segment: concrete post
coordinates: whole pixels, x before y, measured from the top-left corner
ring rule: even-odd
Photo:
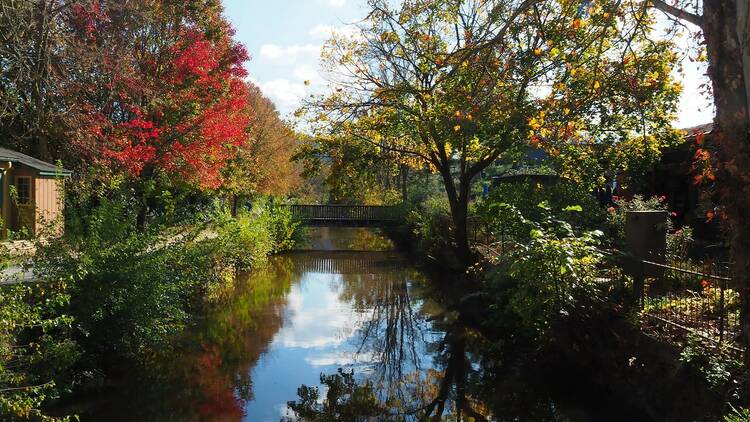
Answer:
[[[636,301],[640,300],[643,293],[644,280],[646,276],[657,277],[663,275],[663,269],[650,265],[643,265],[644,260],[662,264],[666,263],[666,245],[667,213],[663,211],[650,210],[648,211],[630,211],[626,213],[625,242],[626,252],[629,258],[626,270],[634,279],[634,294]]]

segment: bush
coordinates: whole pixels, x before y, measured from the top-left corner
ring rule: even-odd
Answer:
[[[239,270],[244,270],[261,265],[265,262],[268,255],[290,249],[295,245],[298,239],[300,223],[293,220],[290,210],[282,207],[267,206],[262,204],[255,207],[253,211],[241,210],[234,219],[225,211],[216,211],[213,220],[213,225],[218,234],[215,248],[218,261],[225,265],[230,265]]]
[[[72,318],[64,312],[70,298],[67,286],[63,283],[48,284],[44,285],[38,284],[19,283],[15,284],[0,285],[0,415],[16,420],[59,420],[45,414],[41,409],[44,402],[59,396],[58,386],[63,385],[69,380],[70,370],[79,355],[79,349],[70,336]]]
[[[40,245],[34,264],[35,271],[45,282],[66,282],[71,288],[70,314],[74,317],[78,341],[95,367],[106,367],[121,360],[138,361],[169,347],[170,339],[186,326],[196,299],[215,279],[212,255],[196,240],[200,233],[198,229],[190,227],[177,233],[163,231],[160,227],[152,226],[142,231],[137,230],[135,208],[125,201],[105,200],[87,220],[86,236],[77,242],[59,238],[48,245]]]
[[[446,195],[435,195],[429,197],[422,203],[410,211],[406,216],[407,225],[412,228],[414,235],[419,241],[420,247],[426,254],[434,257],[450,250],[453,242],[453,236],[451,232],[452,222],[450,208]]]
[[[533,221],[540,221],[545,218],[551,213],[555,218],[567,221],[575,227],[580,228],[600,228],[606,219],[605,212],[591,193],[572,182],[563,179],[549,184],[535,183],[530,181],[508,182],[502,183],[492,189],[489,196],[477,207],[477,215],[491,227],[497,231],[504,230],[504,226],[513,225],[512,221],[502,221],[503,214],[499,214],[494,207],[497,204],[508,204],[518,211],[527,219]],[[578,212],[573,213],[565,211],[574,207]],[[544,208],[539,207],[540,202],[546,204]]]
[[[598,248],[601,232],[590,230],[577,235],[569,223],[554,218],[543,203],[538,207],[547,213],[539,222],[526,219],[516,208],[507,205],[494,207],[504,220],[512,223],[513,230],[527,235],[518,236],[500,259],[500,266],[504,271],[489,273],[489,282],[492,288],[504,290],[507,303],[496,303],[491,307],[500,313],[500,318],[504,318],[509,312],[517,317],[523,328],[528,330],[531,336],[537,337],[546,335],[555,320],[572,314],[585,315],[590,311],[590,300],[599,294],[596,279],[602,256]]]
[[[625,228],[627,211],[640,211],[655,210],[669,213],[665,197],[656,197],[644,198],[640,195],[635,195],[631,200],[617,199],[615,203],[617,207],[612,207],[608,209],[606,232],[614,245],[621,248],[625,243]],[[668,254],[676,257],[687,258],[690,248],[693,243],[693,231],[691,227],[686,226],[676,230],[673,222],[671,218],[667,218],[667,225],[666,229],[667,233],[666,241]]]

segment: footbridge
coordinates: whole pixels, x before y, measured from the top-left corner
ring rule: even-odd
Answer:
[[[294,218],[306,225],[313,226],[348,226],[352,227],[369,226],[388,226],[397,224],[397,218],[396,208],[392,206],[348,205],[285,205],[290,210]]]

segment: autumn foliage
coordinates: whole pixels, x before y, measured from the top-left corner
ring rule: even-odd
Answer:
[[[249,58],[245,48],[232,39],[233,31],[220,14],[220,8],[195,9],[188,7],[169,6],[154,2],[136,11],[149,17],[136,23],[141,26],[137,32],[127,27],[135,23],[124,14],[133,11],[102,3],[94,3],[71,8],[69,22],[77,37],[76,42],[81,51],[96,52],[102,59],[91,62],[89,73],[99,76],[103,91],[83,104],[82,124],[74,133],[74,141],[88,158],[100,165],[138,177],[145,173],[164,172],[172,178],[203,188],[218,188],[222,183],[221,171],[237,149],[247,144],[250,118],[247,101],[247,88],[243,79],[248,75],[242,64]],[[78,92],[90,90],[92,81],[72,85]],[[171,24],[177,16],[182,17],[177,25]],[[122,37],[133,34],[135,39]]]

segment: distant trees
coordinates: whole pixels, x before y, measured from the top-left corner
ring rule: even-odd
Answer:
[[[398,156],[401,162],[415,168],[428,167],[440,175],[450,204],[456,253],[465,266],[470,262],[466,227],[471,180],[497,159],[512,161],[530,148],[543,148],[557,161],[562,171],[593,186],[607,172],[626,168],[631,156],[640,160],[654,156],[659,144],[674,136],[669,126],[680,88],[670,80],[669,69],[675,58],[669,43],[649,40],[650,15],[620,13],[617,2],[584,3],[570,0],[531,1],[411,0],[396,5],[384,0],[369,0],[370,11],[354,38],[333,37],[323,55],[332,79],[331,93],[312,102],[305,109],[319,139],[344,139],[366,145],[377,152]]]
[[[234,150],[234,154],[222,171],[223,179],[222,189],[229,193],[235,206],[238,199],[256,194],[277,195],[287,195],[299,188],[302,182],[300,166],[292,159],[299,144],[297,135],[290,125],[283,121],[271,100],[264,96],[259,88],[247,81],[246,102],[250,120],[248,127],[248,141],[245,145]]]

